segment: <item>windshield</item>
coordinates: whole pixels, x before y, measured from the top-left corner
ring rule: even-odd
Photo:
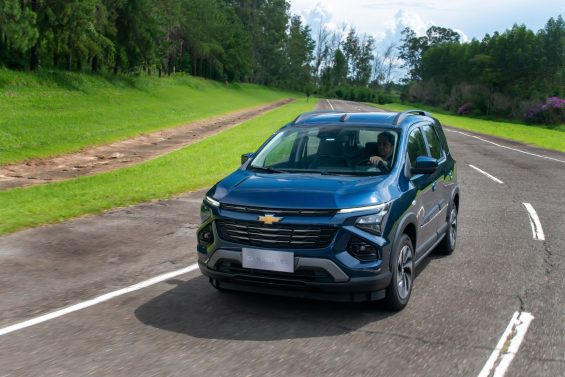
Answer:
[[[388,174],[394,165],[397,153],[398,135],[396,131],[371,127],[337,126],[333,125],[302,128],[293,128],[282,130],[260,151],[251,164],[249,168],[272,173],[283,172],[305,172],[325,174],[368,175]]]

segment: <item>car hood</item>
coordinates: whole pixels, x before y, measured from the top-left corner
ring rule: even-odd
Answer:
[[[391,200],[394,189],[391,184],[390,176],[357,177],[347,176],[337,176],[314,174],[267,174],[238,170],[221,181],[209,191],[208,195],[223,203],[259,207],[301,209],[307,208],[318,209],[334,209],[358,207],[381,203]]]

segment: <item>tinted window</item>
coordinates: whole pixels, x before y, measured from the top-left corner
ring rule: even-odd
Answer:
[[[442,143],[443,148],[447,155],[449,153],[449,149],[446,137],[444,132],[442,128],[439,124],[435,124],[437,125],[434,127]]]
[[[430,150],[431,157],[438,159],[440,159],[442,155],[441,150],[441,145],[440,143],[437,135],[431,126],[425,126],[422,128],[429,146]]]
[[[293,145],[296,140],[296,134],[292,134],[287,137],[281,140],[281,142],[275,145],[271,152],[265,159],[265,165],[268,166],[274,165],[279,163],[288,161],[290,157]]]
[[[410,162],[412,166],[415,166],[415,161],[418,156],[427,156],[427,152],[424,140],[422,135],[419,129],[413,130],[409,136],[408,145],[408,153]]]
[[[270,167],[287,172],[314,172],[365,175],[388,174],[395,163],[395,155],[398,142],[398,133],[394,130],[363,126],[357,127],[337,125],[321,125],[308,127],[289,127],[281,131],[260,150],[249,168],[263,168]],[[374,156],[378,156],[384,159],[387,163],[381,164],[369,161]],[[359,141],[363,138],[364,144]]]

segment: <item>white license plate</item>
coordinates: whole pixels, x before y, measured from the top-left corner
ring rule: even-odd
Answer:
[[[243,268],[256,269],[283,272],[294,272],[294,252],[285,252],[268,250],[244,248],[242,250],[242,264]]]

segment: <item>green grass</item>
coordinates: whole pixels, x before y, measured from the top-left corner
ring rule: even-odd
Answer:
[[[562,127],[558,126],[558,129],[550,129],[542,127],[513,123],[477,119],[453,115],[441,114],[430,108],[423,109],[432,111],[434,116],[443,124],[453,127],[478,132],[484,134],[491,135],[553,150],[565,152],[565,132],[560,130]],[[403,111],[420,107],[414,105],[410,106],[395,104],[378,105],[370,104],[373,106],[393,111]]]
[[[138,165],[94,176],[80,178],[62,182],[0,192],[0,234],[7,233],[47,223],[52,223],[87,214],[98,213],[111,208],[130,205],[158,198],[167,198],[177,194],[205,187],[210,186],[239,166],[240,154],[256,150],[265,139],[285,123],[291,120],[299,113],[312,110],[315,105],[315,100],[308,103],[303,99],[269,112],[245,123],[180,150]]]
[[[146,76],[131,77],[57,72],[40,72],[36,73],[16,72],[0,68],[0,165],[32,158],[38,158],[62,154],[90,146],[106,143],[216,115],[254,106],[297,95],[254,85],[246,84],[230,85],[183,75],[161,78]]]

